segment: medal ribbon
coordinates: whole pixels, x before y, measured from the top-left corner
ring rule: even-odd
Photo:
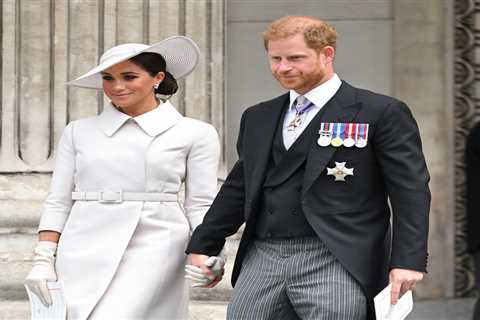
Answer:
[[[359,138],[364,138],[365,129],[365,125],[367,124],[359,124],[360,127]]]
[[[335,138],[341,138],[342,134],[343,136],[342,127],[342,123],[334,123],[335,130],[334,128],[335,134]]]
[[[344,125],[343,136],[344,134],[344,140],[349,137],[349,131],[348,133],[350,126],[350,124],[346,123]]]
[[[364,124],[359,124],[360,128],[360,131],[356,146],[358,147],[362,147],[366,146],[367,142],[368,135],[369,125],[368,123],[362,123]],[[361,141],[361,142],[359,145],[358,142]]]
[[[346,125],[346,129],[348,126],[348,134],[347,132],[347,128],[346,131],[346,136],[347,134],[346,138],[350,138],[351,139],[353,138],[353,134],[354,128],[356,125],[355,123],[349,123]]]
[[[300,116],[307,111],[313,107],[315,105],[311,102],[308,103],[308,104],[304,106],[301,110],[297,110],[298,117],[299,116]]]
[[[347,124],[345,123],[340,123],[340,133],[341,131],[340,136],[341,134],[340,138],[343,140],[341,141],[345,140],[347,134],[346,131]]]
[[[318,132],[321,136],[323,133],[324,135],[326,134],[330,136],[332,136],[334,129],[335,131],[334,127],[335,123],[332,123],[322,122],[320,128]]]
[[[325,132],[325,125],[327,124],[322,122],[321,125],[319,132],[319,134],[323,134],[321,133]]]

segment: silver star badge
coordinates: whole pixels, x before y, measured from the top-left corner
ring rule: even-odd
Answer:
[[[345,181],[345,176],[351,176],[355,175],[353,174],[354,168],[347,168],[346,166],[346,162],[335,162],[335,167],[333,168],[327,168],[327,175],[332,175],[335,177],[335,181]]]

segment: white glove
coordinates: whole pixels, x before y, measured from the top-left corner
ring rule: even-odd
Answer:
[[[223,269],[225,264],[225,260],[223,256],[210,256],[204,264],[211,270],[215,277],[211,279],[202,272],[201,268],[193,265],[186,265],[185,270],[187,274],[184,278],[192,280],[192,287],[201,287],[206,286],[213,282],[217,278],[223,275]]]
[[[34,260],[32,269],[25,280],[25,284],[31,292],[35,294],[45,306],[49,306],[53,303],[47,286],[47,281],[56,281],[57,277],[54,266],[55,262],[55,255],[57,247],[57,243],[49,241],[39,241],[34,250]]]

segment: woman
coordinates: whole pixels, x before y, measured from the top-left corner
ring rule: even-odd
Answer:
[[[169,97],[177,91],[177,80],[189,74],[197,64],[199,51],[195,43],[188,38],[178,36],[169,38],[151,46],[140,44],[123,44],[110,49],[103,54],[97,67],[73,81],[69,85],[103,90],[111,101],[100,115],[71,122],[65,129],[58,146],[50,193],[46,199],[39,227],[39,243],[35,250],[34,266],[26,281],[27,285],[47,306],[50,302],[45,280],[62,280],[70,319],[186,319],[188,296],[184,282],[185,248],[190,234],[201,221],[216,193],[219,150],[218,134],[210,124],[181,116],[168,100],[160,100],[158,94]],[[185,184],[184,212],[177,202],[182,183]]]

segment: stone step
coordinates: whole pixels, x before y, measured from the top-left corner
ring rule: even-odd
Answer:
[[[190,304],[190,315],[189,320],[222,320],[226,319],[226,302],[213,302],[191,301]],[[0,301],[0,320],[26,320],[30,319],[30,313],[28,301]]]
[[[471,316],[473,308],[474,299],[470,298],[464,298],[462,299],[447,299],[425,300],[415,301],[414,310],[407,320],[471,320]],[[226,319],[226,311],[227,303],[222,301],[190,301],[190,316],[189,320],[222,320]],[[27,301],[0,301],[0,320],[29,320],[29,306]]]

